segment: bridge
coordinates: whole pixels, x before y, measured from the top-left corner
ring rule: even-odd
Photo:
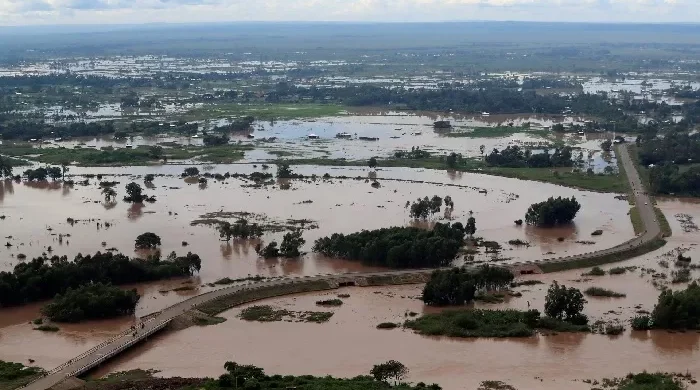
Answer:
[[[142,323],[135,331],[130,329],[102,343],[48,372],[43,376],[25,386],[29,390],[47,390],[68,378],[80,375],[94,368],[166,327],[172,320],[199,306],[240,293],[318,281],[327,282],[330,288],[351,285],[366,285],[367,281],[373,278],[396,278],[427,277],[435,269],[420,269],[365,273],[334,274],[292,278],[283,278],[242,285],[234,285],[204,293],[181,302],[143,318]],[[515,273],[530,272],[542,266],[599,258],[604,256],[617,255],[623,256],[628,252],[660,238],[662,233],[654,209],[652,201],[646,193],[636,168],[629,155],[627,147],[621,146],[618,155],[626,171],[645,230],[643,234],[617,246],[593,252],[565,257],[528,262],[511,263],[503,266],[511,268]]]

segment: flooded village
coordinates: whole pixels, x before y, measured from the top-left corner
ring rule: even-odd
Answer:
[[[304,38],[291,35],[284,49],[230,47],[230,51],[186,52],[175,47],[167,54],[147,45],[116,54],[110,51],[56,53],[40,46],[23,60],[0,58],[0,389],[336,389],[700,389],[700,271],[698,182],[700,151],[700,86],[694,54],[678,59],[674,42],[656,42],[667,58],[652,50],[599,57],[582,45],[579,54],[550,56],[557,43],[495,48],[486,43],[432,49],[395,47],[389,37],[380,49],[364,52],[339,37],[333,52],[305,47]],[[489,54],[465,66],[473,53]],[[620,35],[620,48],[635,46]],[[266,41],[252,28],[251,39]]]

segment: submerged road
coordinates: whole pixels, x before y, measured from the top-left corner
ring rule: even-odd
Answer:
[[[199,305],[237,292],[311,281],[325,281],[331,283],[340,283],[375,276],[390,276],[394,277],[430,274],[434,269],[409,270],[368,273],[355,273],[293,278],[285,278],[243,285],[231,286],[201,294],[167,308],[151,316],[134,330],[128,330],[83,353],[49,372],[45,375],[24,387],[31,390],[46,390],[67,379],[84,373],[140,342],[167,326],[172,320]],[[645,228],[644,233],[624,243],[611,248],[589,253],[561,258],[540,260],[535,262],[517,263],[506,265],[516,269],[529,266],[533,267],[542,264],[575,261],[624,252],[661,237],[661,228],[656,218],[653,205],[643,186],[637,170],[629,154],[627,147],[623,145],[618,150],[618,157],[622,163],[633,191],[636,203]]]

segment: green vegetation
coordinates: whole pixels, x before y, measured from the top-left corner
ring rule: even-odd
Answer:
[[[526,126],[517,127],[513,126],[495,126],[493,127],[477,127],[466,129],[469,131],[459,131],[446,133],[445,136],[450,137],[486,138],[500,138],[512,136],[513,134],[520,133],[526,133],[530,135],[536,135],[540,136],[549,134],[545,131],[531,130]]]
[[[501,176],[548,183],[587,190],[602,192],[626,193],[629,185],[623,176],[612,174],[588,174],[584,172],[572,172],[571,169],[549,168],[518,168],[496,167],[488,167],[477,171],[479,173]]]
[[[400,326],[400,325],[395,323],[389,322],[382,322],[375,327],[378,329],[394,329]]]
[[[135,244],[135,249],[153,249],[161,245],[161,238],[157,235],[151,232],[147,232],[140,235],[136,237]]]
[[[311,311],[299,312],[291,311],[284,309],[275,309],[274,307],[267,305],[255,305],[242,310],[240,314],[240,318],[247,321],[269,322],[273,322],[285,320],[294,320],[297,322],[308,322],[321,323],[326,322],[333,316],[334,312],[315,312]]]
[[[42,375],[43,371],[42,369],[35,367],[28,367],[18,363],[7,362],[0,360],[0,390],[12,390],[21,387]]]
[[[654,207],[654,209],[657,221],[659,223],[662,233],[663,237],[670,237],[672,234],[672,230],[668,221],[666,217],[662,211],[657,207]]]
[[[202,162],[215,163],[233,163],[243,158],[245,151],[252,150],[253,146],[244,144],[238,145],[225,145],[206,147],[180,145],[176,147],[162,148],[162,154],[155,153],[153,146],[141,146],[133,148],[118,148],[106,147],[99,150],[95,149],[78,147],[70,149],[62,147],[56,148],[36,148],[29,144],[0,145],[0,153],[8,156],[19,157],[29,160],[49,164],[59,164],[65,161],[70,161],[83,166],[104,166],[145,165],[159,162],[164,159],[171,160],[197,159]]]
[[[461,223],[449,224],[436,223],[432,231],[409,227],[394,227],[356,233],[347,235],[335,233],[331,236],[317,239],[313,247],[314,251],[332,257],[363,261],[364,264],[385,266],[396,268],[442,267],[449,265],[457,255],[462,243],[465,231]]]
[[[581,206],[573,196],[570,198],[564,198],[560,197],[556,198],[551,197],[546,201],[538,203],[532,204],[529,208],[525,216],[526,223],[539,226],[552,226],[569,223],[574,219]]]
[[[221,222],[217,228],[221,238],[228,242],[233,238],[237,238],[244,239],[260,237],[263,233],[262,227],[255,223],[251,224],[250,225],[246,219],[240,219],[233,224],[229,222]]]
[[[278,389],[321,390],[408,390],[415,389],[438,390],[442,389],[437,385],[426,386],[423,382],[415,386],[401,383],[391,386],[387,381],[391,379],[400,381],[408,374],[408,369],[401,363],[394,361],[391,361],[374,366],[371,371],[371,376],[360,376],[350,379],[339,379],[328,376],[321,378],[308,375],[295,377],[290,375],[286,376],[277,375],[269,376],[265,374],[263,369],[250,365],[244,365],[233,362],[226,362],[224,366],[226,373],[215,379],[197,387],[206,390],[233,389],[255,389],[259,390]]]
[[[340,299],[329,299],[327,300],[322,300],[316,301],[316,305],[323,306],[339,306],[343,305],[343,301]]]
[[[17,264],[12,272],[0,272],[0,306],[4,307],[23,304],[52,298],[57,294],[62,294],[69,289],[74,289],[89,283],[99,283],[119,285],[179,277],[190,276],[201,269],[201,259],[197,255],[190,253],[183,257],[177,257],[173,251],[164,261],[155,256],[145,260],[139,259],[132,259],[122,254],[104,253],[97,252],[94,256],[77,255],[71,263],[66,256],[40,257],[27,262]]]
[[[277,245],[278,245],[276,241],[271,241],[268,245],[264,247],[259,243],[256,247],[256,251],[262,258],[275,258],[277,257],[294,258],[301,256],[300,248],[306,243],[302,236],[303,233],[301,229],[297,229],[287,233],[283,237],[282,244],[278,249]]]
[[[559,320],[563,320],[576,325],[585,325],[588,321],[586,316],[582,312],[586,302],[580,290],[572,287],[568,288],[564,285],[559,285],[555,280],[549,287],[545,300],[544,311],[547,316]]]
[[[213,117],[218,118],[224,117],[239,116],[239,117],[251,115],[260,120],[268,120],[272,119],[277,120],[290,119],[309,118],[344,115],[346,112],[344,106],[333,104],[275,104],[255,103],[249,104],[227,103],[219,103],[194,109],[183,115],[182,119],[187,121],[200,120]]]
[[[224,322],[228,319],[222,317],[210,316],[193,316],[192,319],[193,323],[198,326],[207,326],[216,325]]]
[[[641,234],[645,231],[645,227],[640,215],[639,210],[636,206],[634,206],[630,208],[630,212],[629,212],[631,223],[632,223],[635,235]]]
[[[583,275],[590,276],[604,276],[606,273],[603,269],[597,266],[595,267],[594,267],[588,272]]]
[[[524,311],[512,310],[455,310],[445,311],[441,313],[424,315],[414,320],[406,320],[405,327],[412,329],[423,335],[442,335],[452,337],[527,337],[532,336],[539,320],[540,314],[537,310]]]
[[[61,322],[80,322],[84,320],[103,319],[132,314],[140,297],[135,288],[127,291],[113,286],[97,283],[80,286],[75,289],[69,288],[64,294],[57,294],[53,301],[42,308],[42,313],[52,321]]]
[[[627,272],[627,269],[623,267],[614,267],[610,269],[609,269],[608,273],[611,275],[618,275],[623,274]]]
[[[644,372],[639,374],[629,374],[625,377],[611,380],[607,379],[602,380],[604,387],[613,390],[683,390],[687,388],[681,379],[684,379],[668,373],[655,373],[653,374]]]
[[[652,313],[653,327],[657,329],[685,329],[700,330],[700,286],[697,282],[693,282],[684,290],[679,291],[665,290],[660,294],[658,301]]]
[[[612,297],[617,298],[626,297],[626,294],[620,293],[610,290],[598,287],[588,287],[584,292],[587,296],[602,297]]]
[[[524,150],[517,146],[509,146],[502,150],[495,149],[484,158],[488,166],[497,167],[523,168],[527,167],[536,168],[569,167],[573,166],[572,153],[572,148],[567,146],[560,149],[556,148],[553,154],[550,155],[547,149],[542,153],[533,154],[528,148]]]
[[[651,240],[641,245],[631,248],[620,253],[601,255],[594,257],[583,259],[578,259],[570,261],[549,263],[543,263],[538,265],[541,271],[545,273],[557,272],[565,270],[584,268],[602,265],[610,263],[623,261],[632,258],[640,256],[658,249],[665,245],[666,241],[662,239]]]
[[[462,305],[470,302],[475,299],[476,291],[484,289],[490,291],[503,289],[508,287],[514,279],[514,275],[508,270],[504,268],[494,267],[487,265],[480,267],[475,271],[465,268],[455,268],[448,270],[437,270],[432,273],[430,279],[426,284],[423,290],[422,298],[425,304],[438,306],[449,305]]]

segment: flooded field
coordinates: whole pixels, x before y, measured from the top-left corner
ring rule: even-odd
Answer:
[[[546,284],[516,288],[524,295],[501,304],[477,304],[475,307],[527,309],[528,305],[541,311],[547,286],[553,280],[582,289],[593,285],[628,294],[625,298],[589,298],[584,312],[593,319],[616,320],[626,324],[626,330],[620,337],[591,334],[563,334],[517,339],[478,339],[470,340],[419,336],[408,330],[376,330],[376,325],[382,322],[403,322],[408,312],[432,312],[438,309],[424,307],[418,297],[421,292],[421,285],[374,288],[347,288],[328,293],[315,293],[268,300],[264,303],[291,310],[317,310],[315,300],[331,298],[340,293],[350,295],[327,324],[279,323],[249,323],[237,318],[241,307],[222,314],[228,321],[210,328],[192,328],[158,336],[154,341],[115,360],[96,374],[146,367],[158,369],[161,376],[217,376],[222,373],[221,362],[230,360],[258,365],[272,373],[329,375],[349,377],[366,373],[375,362],[397,359],[410,368],[410,381],[436,382],[448,390],[476,388],[482,380],[500,380],[522,389],[591,389],[580,380],[619,376],[629,372],[654,371],[688,372],[696,376],[700,374],[697,361],[700,356],[700,333],[639,332],[630,330],[627,320],[639,310],[652,310],[659,292],[652,283],[652,276],[640,268],[653,268],[662,272],[669,272],[658,266],[665,253],[679,247],[691,250],[685,255],[698,256],[700,252],[696,246],[698,231],[684,231],[679,222],[671,219],[674,236],[666,247],[642,257],[614,265],[632,267],[626,274],[595,277],[581,277],[582,270],[526,277],[542,281]],[[698,204],[673,201],[660,203],[666,213],[679,212],[700,218]],[[684,283],[672,288],[685,288]],[[693,278],[700,276],[696,270]]]
[[[4,241],[12,245],[2,247],[3,259],[0,269],[9,270],[20,261],[19,253],[31,258],[46,253],[71,256],[113,248],[134,256],[134,238],[147,230],[162,236],[162,253],[191,251],[202,256],[202,269],[191,290],[165,292],[184,285],[182,279],[137,286],[143,296],[136,309],[136,316],[142,316],[209,289],[205,284],[226,276],[233,278],[256,274],[265,276],[304,275],[376,270],[355,262],[326,258],[310,253],[299,259],[262,260],[254,251],[255,241],[222,242],[214,228],[206,225],[191,226],[192,222],[209,213],[228,221],[217,212],[247,211],[279,223],[294,219],[308,219],[319,227],[304,231],[305,250],[310,251],[314,239],[337,232],[349,233],[365,229],[414,224],[405,208],[405,203],[427,195],[452,196],[455,203],[453,220],[465,220],[471,209],[477,221],[477,236],[500,242],[504,249],[498,255],[481,253],[475,256],[476,261],[518,261],[588,252],[612,246],[633,237],[627,202],[615,199],[613,194],[592,193],[558,186],[483,175],[397,168],[380,170],[376,174],[382,188],[374,189],[367,180],[339,179],[312,182],[292,181],[290,190],[280,190],[279,186],[258,188],[242,187],[244,180],[232,178],[223,183],[210,180],[205,189],[178,177],[184,166],[120,168],[73,168],[72,174],[107,174],[101,179],[118,181],[119,200],[123,195],[123,186],[133,180],[143,184],[142,174],[151,173],[159,175],[144,191],[158,199],[157,203],[134,206],[123,202],[105,203],[95,178],[88,186],[63,187],[60,183],[31,184],[1,181],[0,212]],[[22,361],[31,358],[44,367],[51,368],[128,327],[132,318],[62,327],[60,332],[52,334],[34,331],[28,322],[37,317],[41,304],[0,310],[0,359]],[[547,196],[577,196],[583,208],[574,225],[553,229],[514,226],[513,219],[522,218],[529,205]],[[370,171],[365,168],[338,168],[306,166],[294,168],[297,173],[321,176],[327,172],[334,176],[367,177]],[[210,173],[238,172],[249,173],[258,170],[250,164],[208,166]],[[511,247],[506,241],[519,238],[530,243],[531,247]],[[211,367],[201,372],[207,374],[221,366],[219,360],[211,359]],[[262,240],[281,239],[282,233],[267,233]],[[604,235],[592,238],[590,233],[597,229],[604,229]],[[327,372],[336,375],[351,375],[336,369]],[[365,371],[355,364],[347,367],[360,373]],[[417,300],[400,301],[420,306]],[[58,239],[59,234],[65,235],[61,244]],[[277,366],[264,366],[274,372]],[[396,332],[405,336],[416,337],[404,332]],[[358,290],[355,295],[369,294]],[[334,362],[343,365],[345,359]]]

